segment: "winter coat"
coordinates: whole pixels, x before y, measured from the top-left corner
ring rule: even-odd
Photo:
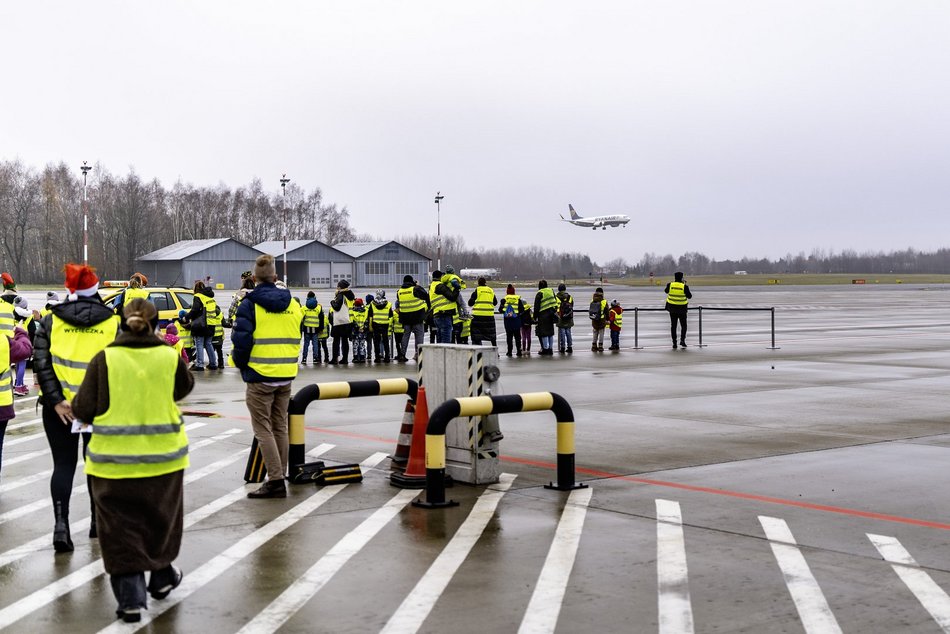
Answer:
[[[608,308],[605,308],[604,313],[599,320],[591,320],[592,329],[599,330],[604,329],[608,323],[606,321],[607,317],[606,312]],[[594,292],[592,296],[591,303],[595,302],[600,303],[605,299],[603,293]]]
[[[427,290],[418,284],[402,284],[401,289],[413,288],[413,295],[424,302],[424,306],[421,310],[408,312],[404,311],[397,305],[394,306],[399,309],[399,321],[405,327],[411,327],[415,325],[423,323],[430,306],[430,298]],[[398,292],[397,299],[396,304],[398,304]]]
[[[557,309],[556,309],[558,317],[557,322],[557,327],[562,329],[567,328],[572,328],[574,325],[574,317],[572,309],[569,314],[562,314],[561,306],[564,302],[568,302],[573,310],[574,307],[573,297],[567,291],[558,291],[555,296],[558,301]]]
[[[214,334],[214,326],[207,326],[207,319],[206,310],[202,301],[196,297],[193,300],[192,307],[185,319],[192,324],[191,329],[192,336],[197,337],[212,337]],[[214,298],[214,290],[206,287],[197,293],[209,298]],[[203,315],[205,315],[205,321],[206,326],[202,327],[194,325],[195,320]]]
[[[33,347],[25,330],[17,326],[14,330],[14,336],[9,339],[9,361],[8,365],[17,363],[27,359],[33,354]],[[0,421],[7,421],[13,419],[15,415],[14,403],[9,405],[0,407]]]
[[[268,312],[281,312],[287,309],[293,299],[289,290],[279,288],[272,283],[266,282],[258,285],[253,290],[248,292],[238,308],[235,323],[232,329],[231,338],[233,347],[232,354],[232,359],[236,367],[241,370],[242,378],[246,383],[267,382],[273,382],[273,378],[264,377],[254,370],[248,367],[251,350],[254,344],[254,332],[256,328],[256,306],[260,306]]]
[[[542,337],[553,336],[555,333],[555,326],[557,319],[556,308],[549,308],[545,310],[540,310],[541,300],[542,295],[540,291],[536,295],[534,305],[534,311],[536,327],[535,331],[537,336]]]
[[[104,304],[98,295],[91,297],[79,297],[75,300],[63,302],[52,307],[51,313],[43,317],[36,331],[34,342],[34,371],[40,386],[42,403],[51,407],[65,400],[60,383],[54,372],[50,352],[50,335],[52,328],[52,320],[54,315],[72,325],[84,328],[89,328],[115,317],[113,310]]]

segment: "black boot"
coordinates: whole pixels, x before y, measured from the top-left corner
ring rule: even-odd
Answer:
[[[90,526],[88,535],[90,539],[94,539],[98,537],[96,517],[93,513],[90,520]]]
[[[72,552],[74,548],[70,535],[68,520],[68,513],[63,507],[62,502],[56,501],[54,507],[55,519],[53,541],[54,550],[57,552]]]
[[[287,498],[287,492],[285,482],[282,478],[275,480],[268,480],[257,490],[247,494],[248,498],[256,499],[263,498]]]

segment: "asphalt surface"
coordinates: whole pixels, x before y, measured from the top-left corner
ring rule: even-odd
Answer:
[[[502,482],[488,487],[457,486],[447,492],[460,506],[429,511],[407,504],[417,494],[390,487],[388,454],[394,451],[406,398],[396,396],[315,402],[307,410],[306,448],[328,462],[365,463],[363,483],[323,488],[295,486],[286,500],[247,500],[242,485],[250,428],[240,377],[234,369],[199,375],[194,393],[182,403],[193,451],[185,502],[186,528],[179,564],[185,572],[184,584],[163,601],[151,601],[142,626],[152,632],[349,632],[505,632],[512,631],[605,632],[950,632],[950,419],[946,389],[950,372],[950,287],[867,286],[841,287],[694,288],[693,306],[703,305],[703,348],[698,345],[698,311],[691,312],[688,349],[671,350],[666,313],[639,311],[635,349],[633,306],[660,308],[661,290],[607,287],[627,308],[620,353],[593,353],[585,312],[591,288],[578,288],[574,355],[500,359],[504,393],[555,391],[567,399],[575,411],[577,480],[590,486],[570,492],[542,488],[555,477],[555,420],[549,412],[502,415]],[[52,467],[34,400],[20,401],[4,445],[0,501],[0,627],[12,632],[130,630],[114,621],[114,600],[98,559],[99,545],[86,537],[87,493],[77,490],[72,501],[75,553],[54,556],[46,471]],[[301,368],[295,390],[309,383],[416,375],[413,363],[400,365]],[[775,307],[775,344],[772,348],[771,312],[713,309]]]

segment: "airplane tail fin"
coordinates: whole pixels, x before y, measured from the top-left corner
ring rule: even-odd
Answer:
[[[572,219],[576,220],[580,218],[580,217],[576,212],[573,207],[572,204],[569,204],[569,211]]]

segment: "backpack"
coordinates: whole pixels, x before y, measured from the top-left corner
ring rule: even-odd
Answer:
[[[504,314],[504,319],[508,320],[511,319],[517,319],[518,317],[515,306],[511,303],[506,303]]]
[[[589,306],[588,317],[593,321],[602,321],[604,317],[603,314],[603,308],[600,300],[596,300],[591,302]]]
[[[563,319],[571,318],[573,314],[573,302],[568,299],[561,299],[558,311],[558,315]]]

